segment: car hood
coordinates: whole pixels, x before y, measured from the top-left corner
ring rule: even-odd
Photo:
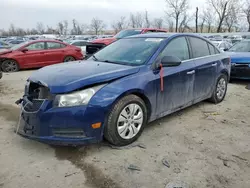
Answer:
[[[49,88],[51,93],[55,94],[72,92],[72,91],[91,85],[95,84],[99,84],[107,82],[127,76],[138,72],[140,68],[131,66],[121,65],[116,64],[99,62],[90,60],[85,61],[66,63],[59,64],[45,67],[33,73],[28,80],[32,82],[38,83],[43,85]]]
[[[12,52],[12,50],[8,49],[0,49],[0,55],[4,55]]]
[[[231,57],[231,62],[234,63],[250,63],[250,52],[230,52],[226,53]]]
[[[108,45],[117,40],[116,38],[104,38],[100,39],[97,39],[92,41],[91,43],[100,43]]]

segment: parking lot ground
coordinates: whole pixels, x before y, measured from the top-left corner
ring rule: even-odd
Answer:
[[[162,188],[180,181],[186,184],[191,188],[201,188],[205,187],[218,188],[250,188],[250,90],[245,89],[247,82],[237,82],[229,84],[227,96],[223,102],[217,105],[206,102],[202,102],[191,107],[156,121],[147,126],[138,141],[130,147],[117,148],[109,146],[106,142],[77,148],[51,146],[22,138],[13,132],[18,120],[19,108],[13,103],[22,96],[25,82],[32,71],[22,71],[17,73],[5,74],[0,83],[0,187],[9,188],[42,188],[46,187],[75,188],[153,188]],[[137,166],[137,170],[128,169],[132,165]],[[162,163],[163,158],[166,165]]]

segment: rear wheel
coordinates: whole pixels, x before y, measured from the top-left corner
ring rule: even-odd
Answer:
[[[5,72],[16,72],[20,70],[18,69],[20,69],[18,64],[17,61],[13,60],[5,60],[4,62],[3,60],[1,67],[4,73]]]
[[[107,140],[111,143],[118,146],[122,146],[127,145],[135,141],[141,134],[147,121],[147,110],[144,102],[142,99],[135,95],[128,95],[118,101],[113,108],[108,117],[107,124],[105,128],[104,135]]]
[[[68,62],[75,61],[75,58],[71,56],[67,56],[64,58],[64,62]]]
[[[212,98],[211,96],[210,101],[216,104],[222,102],[224,100],[227,90],[228,78],[225,74],[221,74],[216,83],[216,86],[213,93]]]

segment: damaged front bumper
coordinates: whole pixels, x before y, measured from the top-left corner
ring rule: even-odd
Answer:
[[[80,145],[98,142],[102,140],[102,136],[104,120],[104,114],[100,108],[97,109],[93,107],[82,106],[72,107],[66,107],[62,108],[54,107],[52,101],[48,100],[35,100],[31,101],[26,97],[24,97],[21,104],[22,108],[21,107],[20,119],[19,124],[17,128],[20,135],[24,137],[42,142],[53,145]],[[97,128],[93,128],[92,125],[98,123],[96,122],[101,122],[101,127]]]

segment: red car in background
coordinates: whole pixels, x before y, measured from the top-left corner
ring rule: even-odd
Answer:
[[[141,34],[156,32],[166,32],[168,31],[163,29],[147,28],[142,28],[140,29],[129,29],[123,30],[116,34],[114,37],[110,38],[103,38],[94,40],[86,46],[86,52],[87,56],[89,56],[96,52],[102,48],[106,46],[119,39],[134,35]]]
[[[59,63],[78,60],[82,60],[84,58],[80,48],[55,40],[38,40],[34,41],[29,41],[16,45],[9,49],[3,50],[0,51],[0,66],[3,72],[15,72],[21,69],[32,68],[37,68]]]

